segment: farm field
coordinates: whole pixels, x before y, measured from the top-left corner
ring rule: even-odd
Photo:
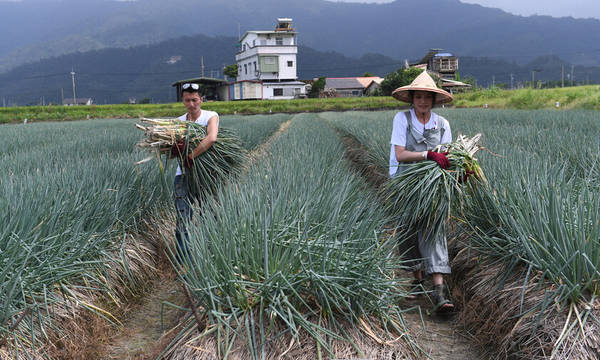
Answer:
[[[246,150],[254,149],[290,120],[289,127],[270,142],[266,152],[203,204],[190,231],[191,255],[181,267],[179,280],[191,290],[205,331],[198,337],[196,318],[190,312],[162,356],[171,359],[230,355],[251,358],[270,358],[287,350],[290,357],[315,353],[325,358],[390,355],[422,358],[419,342],[403,317],[406,279],[396,275],[403,261],[393,254],[397,239],[390,235],[389,218],[382,212],[376,190],[351,168],[340,136],[351,136],[361,144],[364,157],[373,164],[377,176],[386,177],[393,111],[223,116],[220,123],[238,133]],[[453,135],[483,133],[483,145],[490,149],[477,154],[490,185],[471,188],[453,222],[458,234],[452,243],[454,276],[452,282],[464,299],[458,319],[479,344],[512,357],[578,359],[598,355],[600,237],[600,164],[599,115],[591,111],[437,109],[451,123]],[[27,358],[33,350],[52,359],[56,338],[72,335],[62,332],[60,324],[84,319],[80,313],[91,313],[118,324],[119,320],[101,305],[125,303],[136,297],[145,279],[153,277],[158,249],[170,234],[157,237],[156,243],[139,241],[135,236],[158,219],[171,219],[173,162],[168,162],[164,176],[153,161],[137,167],[133,163],[147,156],[133,147],[141,137],[132,120],[97,120],[4,126],[0,137],[7,149],[1,156],[0,207],[4,212],[0,250],[0,288],[4,297],[0,315],[0,358]]]

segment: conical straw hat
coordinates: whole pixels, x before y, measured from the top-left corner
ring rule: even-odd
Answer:
[[[412,103],[410,91],[428,91],[436,93],[435,102],[438,104],[447,103],[453,101],[453,96],[446,91],[437,87],[434,81],[426,71],[423,71],[420,75],[416,77],[410,85],[397,88],[392,92],[392,96],[398,100],[409,103]]]

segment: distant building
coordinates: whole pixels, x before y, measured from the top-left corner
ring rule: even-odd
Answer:
[[[276,28],[271,31],[249,31],[244,34],[238,44],[239,48],[235,58],[238,66],[236,81],[232,82],[222,79],[201,77],[178,81],[172,84],[177,89],[177,100],[181,102],[181,86],[186,83],[196,83],[201,85],[201,93],[209,100],[275,99],[289,99],[306,97],[306,83],[297,80],[297,35],[292,26],[292,18],[278,18]]]
[[[65,98],[62,103],[62,104],[66,106],[79,105],[92,105],[93,103],[93,99],[91,98],[77,98],[74,102],[73,98]]]
[[[182,88],[183,84],[188,83],[195,83],[200,85],[200,93],[205,96],[207,100],[213,100],[217,101],[222,100],[228,100],[228,97],[223,97],[221,93],[221,89],[228,84],[227,80],[223,79],[212,78],[206,77],[200,77],[196,78],[192,78],[178,81],[173,83],[172,86],[176,88],[177,103],[182,100]]]
[[[436,74],[440,77],[442,83],[441,84],[442,88],[451,92],[461,89],[471,88],[470,85],[457,80],[458,76],[457,77],[459,65],[458,57],[451,53],[447,52],[442,52],[442,49],[432,49],[419,61],[409,65],[423,69]]]
[[[367,96],[373,93],[380,85],[384,78],[376,77],[344,77],[342,78],[326,78],[325,89],[333,89],[337,97],[358,97]],[[331,92],[333,91],[329,90],[327,91]]]
[[[297,79],[297,35],[292,26],[292,18],[278,18],[276,28],[271,31],[248,31],[241,38],[239,44],[239,50],[235,57],[238,67],[238,75],[235,82],[228,84],[228,89],[219,91],[223,95],[232,100],[245,99],[290,99],[307,96],[305,84]]]

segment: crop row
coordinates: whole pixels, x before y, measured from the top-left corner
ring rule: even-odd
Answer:
[[[510,319],[514,328],[505,344],[513,347],[519,333],[518,348],[510,350],[523,356],[530,355],[531,347],[548,351],[539,344],[535,329],[541,329],[549,314],[557,310],[582,314],[576,327],[574,315],[566,320],[565,331],[553,333],[553,343],[549,352],[566,356],[575,348],[566,338],[574,339],[580,324],[597,316],[592,310],[597,305],[595,298],[600,295],[598,267],[600,263],[600,206],[598,174],[600,166],[600,124],[597,113],[582,111],[552,112],[548,111],[444,110],[438,112],[449,119],[454,137],[460,133],[471,135],[480,132],[484,134],[484,144],[491,152],[481,151],[477,155],[490,186],[475,187],[462,210],[455,214],[470,234],[470,247],[485,255],[481,262],[488,265],[503,264],[505,277],[495,276],[488,280],[489,288],[496,292],[513,272],[519,272],[515,310],[511,319],[523,319],[518,323]],[[394,112],[338,114],[326,113],[320,115],[345,132],[351,134],[367,148],[373,161],[385,170],[389,158],[391,129]],[[532,284],[544,289],[535,302],[525,296],[533,297]],[[484,300],[497,302],[493,294],[487,293]],[[590,320],[586,324],[591,328],[597,327],[599,322]],[[484,281],[478,278],[478,287],[483,288]],[[562,304],[556,308],[549,304]],[[577,352],[586,346],[579,346]]]
[[[220,358],[237,351],[241,357],[264,358],[285,351],[281,344],[296,344],[295,351],[301,348],[310,356],[334,356],[333,349],[352,349],[353,337],[363,321],[374,329],[384,325],[380,338],[390,340],[406,332],[397,302],[406,295],[400,286],[401,280],[392,275],[402,265],[393,252],[396,242],[393,236],[383,236],[387,219],[376,202],[374,195],[350,169],[344,157],[344,148],[333,130],[313,115],[302,114],[294,117],[289,129],[278,137],[269,147],[269,154],[251,166],[246,175],[220,190],[215,198],[206,200],[190,225],[190,255],[181,267],[182,279],[197,302],[198,316],[206,323],[199,324],[190,316],[186,330],[177,337],[167,354],[167,358],[185,358],[190,348],[201,348]],[[195,337],[197,325],[206,330],[201,337]],[[312,340],[305,342],[306,334]],[[190,346],[176,346],[185,343]]]

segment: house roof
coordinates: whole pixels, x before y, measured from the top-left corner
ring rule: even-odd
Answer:
[[[200,77],[198,78],[194,78],[182,80],[177,81],[172,84],[172,86],[176,86],[180,84],[189,83],[194,83],[212,85],[224,83],[227,83],[228,81],[224,79],[211,78],[207,77]]]
[[[306,83],[299,81],[289,81],[271,82],[265,82],[267,81],[263,82],[263,85],[266,86],[288,85],[306,85]]]
[[[368,87],[373,81],[382,81],[383,79],[379,77],[347,77],[343,78],[326,78],[326,88],[345,89],[364,89]]]
[[[466,83],[454,80],[446,79],[442,79],[442,87],[471,87],[471,85]]]
[[[297,32],[293,31],[282,31],[267,30],[263,31],[247,31],[239,40],[240,44],[249,34],[265,35],[263,34],[280,36],[291,34],[297,34]]]

